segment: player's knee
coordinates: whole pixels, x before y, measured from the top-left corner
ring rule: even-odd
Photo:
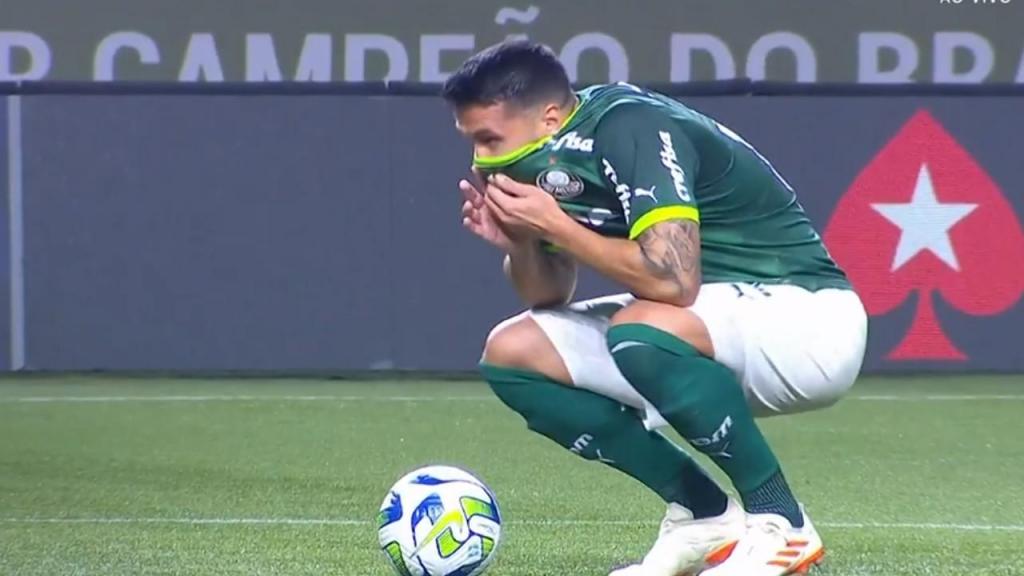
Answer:
[[[548,337],[536,322],[527,315],[520,315],[499,323],[489,334],[482,356],[482,362],[491,365],[533,371],[559,382],[571,384],[571,379],[562,359]]]
[[[650,326],[667,333],[697,349],[702,354],[709,357],[715,357],[710,335],[704,322],[692,310],[658,302],[643,300],[637,300],[616,313],[611,319],[610,323],[612,327],[628,324],[640,324]]]
[[[532,319],[524,315],[520,315],[501,322],[492,329],[487,338],[482,355],[482,361],[489,364],[512,368],[525,369],[530,369],[529,349],[539,336],[543,334]]]

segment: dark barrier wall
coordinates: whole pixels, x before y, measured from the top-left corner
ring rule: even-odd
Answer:
[[[10,298],[11,279],[10,274],[10,219],[9,202],[0,200],[0,369],[6,370],[12,365],[10,353],[11,349],[11,338]],[[12,156],[9,150],[10,136],[17,136],[10,128],[8,114],[8,105],[12,99],[4,97],[4,101],[0,106],[0,186],[9,194],[11,190],[11,182],[9,170]]]
[[[500,272],[499,255],[461,229],[456,184],[469,164],[469,149],[456,135],[450,115],[436,99],[410,96],[50,95],[20,95],[24,181],[25,367],[32,369],[287,370],[468,369],[474,366],[489,326],[518,308]],[[1024,241],[1019,220],[1024,211],[1024,172],[1020,171],[1024,99],[1018,97],[732,97],[688,97],[687,102],[732,126],[765,153],[792,184],[835,255],[849,269],[873,316],[868,370],[1024,370],[1019,337],[1024,321]],[[580,295],[591,296],[619,289],[589,276]],[[4,259],[9,250],[9,230],[3,231]],[[17,327],[0,339],[6,345]]]

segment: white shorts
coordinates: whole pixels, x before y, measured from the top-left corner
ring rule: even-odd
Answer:
[[[706,324],[715,352],[715,360],[730,368],[736,374],[755,416],[766,416],[812,410],[834,404],[851,387],[859,373],[866,346],[867,316],[859,297],[851,290],[825,289],[813,292],[797,286],[714,283],[703,285],[691,309]],[[606,345],[606,334],[611,316],[635,300],[631,294],[621,294],[574,303],[564,307],[528,311],[505,322],[532,317],[551,341],[563,360],[576,386],[590,390],[643,411],[648,429],[666,426],[664,419],[621,375]]]

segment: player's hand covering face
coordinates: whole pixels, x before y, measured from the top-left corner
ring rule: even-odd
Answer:
[[[502,225],[521,230],[527,230],[536,237],[546,238],[547,234],[560,220],[567,217],[552,196],[536,186],[520,183],[502,174],[493,174],[488,176],[484,199],[486,205]]]
[[[462,211],[464,225],[474,233],[495,246],[507,250],[515,244],[537,240],[542,234],[540,214],[561,213],[553,198],[539,189],[532,187],[532,191],[514,187],[516,183],[504,177],[505,184],[499,185],[494,177],[498,171],[513,170],[518,161],[543,147],[564,121],[564,111],[556,105],[545,105],[529,108],[500,103],[492,105],[474,105],[456,110],[457,127],[473,144],[475,162],[482,160],[488,166],[475,166],[474,172],[480,181],[461,180],[459,186],[465,198]],[[486,185],[481,179],[488,178]]]
[[[472,232],[484,240],[504,251],[511,251],[514,245],[536,239],[530,230],[505,223],[496,217],[495,213],[486,200],[482,184],[477,173],[477,178],[472,181],[466,179],[460,180],[459,186],[464,198],[462,209],[463,225]]]

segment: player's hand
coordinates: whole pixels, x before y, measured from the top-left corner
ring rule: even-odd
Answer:
[[[484,199],[485,205],[494,215],[501,225],[518,229],[526,229],[538,237],[545,238],[561,220],[567,217],[552,196],[538,187],[518,182],[502,174],[497,174],[488,177]]]
[[[531,239],[527,231],[512,229],[501,224],[487,205],[483,194],[475,183],[464,179],[459,181],[459,188],[463,195],[464,199],[462,206],[463,225],[472,232],[489,243],[506,252],[511,252],[515,245],[525,242]]]

